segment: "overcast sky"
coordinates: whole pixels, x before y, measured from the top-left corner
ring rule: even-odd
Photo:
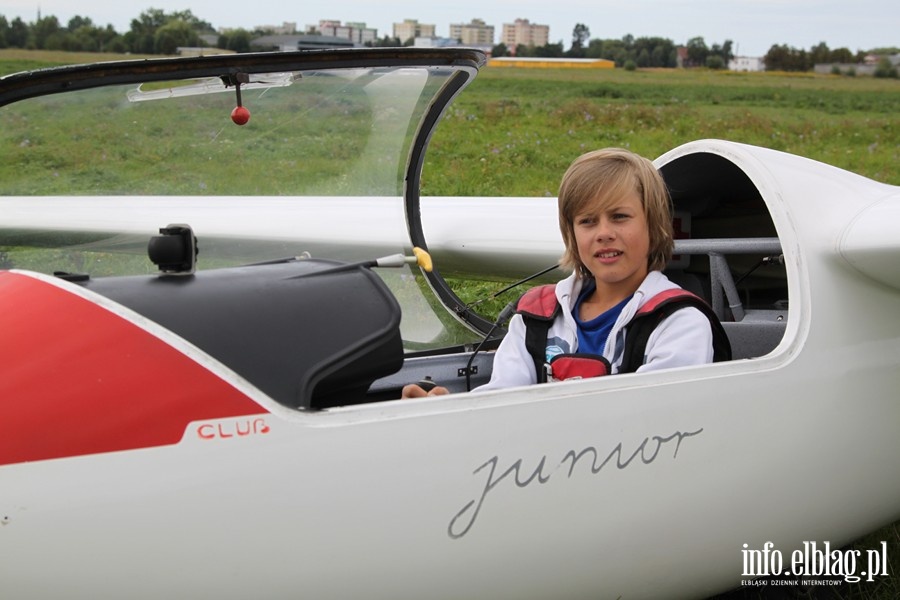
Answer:
[[[379,31],[377,36],[392,35],[392,24],[408,18],[435,25],[437,36],[448,36],[450,23],[467,23],[476,17],[495,27],[495,43],[504,25],[520,18],[550,26],[550,42],[563,42],[565,50],[571,45],[572,30],[577,22],[588,26],[592,38],[617,39],[625,35],[665,37],[681,45],[693,37],[702,36],[709,46],[732,39],[736,55],[763,56],[773,44],[784,44],[805,50],[823,41],[831,48],[847,47],[852,51],[900,45],[900,0],[628,0],[495,0],[491,2],[467,0],[439,3],[405,0],[338,0],[320,3],[294,3],[281,0],[253,0],[246,2],[215,0],[150,0],[146,3],[117,0],[1,0],[0,13],[10,20],[18,16],[27,22],[35,22],[39,9],[42,16],[56,16],[64,26],[72,16],[85,16],[101,27],[110,24],[122,34],[130,28],[130,21],[151,7],[170,12],[188,10],[215,27],[241,27],[252,30],[255,26],[295,22],[300,30],[323,19],[363,22]]]

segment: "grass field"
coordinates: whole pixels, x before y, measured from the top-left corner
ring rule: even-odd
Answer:
[[[486,68],[453,105],[430,145],[423,194],[472,195],[555,195],[561,174],[574,157],[588,150],[608,146],[622,146],[653,158],[685,142],[706,138],[721,138],[803,155],[891,184],[900,184],[900,173],[896,168],[900,146],[900,82],[865,78],[755,73],[736,74],[707,71],[653,71],[647,72]]]
[[[18,72],[69,64],[79,64],[133,59],[152,58],[155,56],[144,55],[95,53],[85,52],[72,52],[12,49],[0,49],[0,76]]]
[[[455,100],[431,141],[423,176],[422,195],[466,195],[555,196],[560,176],[570,162],[584,151],[607,146],[623,146],[652,158],[691,140],[717,138],[757,145],[813,158],[888,183],[900,186],[900,170],[896,169],[900,150],[900,80],[826,75],[773,73],[737,73],[703,70],[618,70],[485,68],[468,88]],[[0,74],[64,64],[144,57],[100,54],[10,50],[0,50]]]
[[[735,73],[700,70],[623,70],[497,69],[485,68],[473,84],[454,102],[431,141],[423,174],[422,195],[555,196],[561,174],[572,160],[585,151],[607,146],[623,146],[652,158],[688,141],[706,138],[721,138],[803,155],[892,185],[900,185],[900,80],[776,73]],[[880,581],[795,593],[792,598],[840,598],[883,599],[900,597],[900,529],[896,523],[877,531],[858,543],[858,548],[876,547],[887,540],[892,576]],[[62,64],[141,57],[0,50],[0,75]],[[456,282],[464,300],[481,298],[499,287],[495,282]],[[747,592],[744,598],[767,598]]]

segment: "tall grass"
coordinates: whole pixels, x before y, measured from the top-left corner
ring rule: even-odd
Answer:
[[[707,71],[658,71],[646,72],[486,68],[453,105],[432,140],[423,180],[424,195],[555,195],[561,173],[576,156],[588,150],[606,146],[623,146],[652,158],[688,141],[706,138],[718,138],[765,147],[810,157],[887,183],[900,184],[900,171],[895,168],[900,150],[900,81],[869,78],[773,74],[732,74]]]
[[[706,138],[722,138],[802,155],[885,182],[900,186],[900,171],[896,167],[900,150],[900,80],[828,75],[771,73],[736,73],[702,70],[649,70],[515,69],[486,67],[450,108],[432,139],[426,159],[422,188],[423,195],[555,195],[560,176],[568,164],[582,152],[604,146],[624,146],[651,158],[689,141]],[[64,64],[139,57],[124,55],[8,50],[0,50],[0,74]]]
[[[900,150],[900,82],[873,78],[677,70],[627,71],[615,70],[509,69],[485,69],[448,110],[429,147],[423,176],[422,195],[555,196],[562,173],[574,158],[589,150],[607,146],[627,147],[652,159],[681,144],[698,139],[719,138],[802,155],[888,183],[900,186],[900,171],[896,167]],[[496,285],[468,282],[452,282],[467,302],[486,296]],[[487,304],[487,313],[499,313],[508,297]]]
[[[0,49],[0,76],[31,70],[70,64],[81,64],[145,58],[159,58],[159,55],[147,55],[77,52],[30,50],[14,48],[10,49]]]

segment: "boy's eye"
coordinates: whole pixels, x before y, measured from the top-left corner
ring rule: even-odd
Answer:
[[[589,216],[581,216],[583,217],[578,217],[576,220],[577,224],[582,225],[588,225],[593,223],[597,220],[593,217]]]

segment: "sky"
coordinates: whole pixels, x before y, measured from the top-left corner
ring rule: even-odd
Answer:
[[[565,49],[570,47],[574,25],[581,22],[589,28],[591,38],[619,39],[628,34],[638,37],[664,37],[680,45],[695,37],[702,37],[708,46],[732,40],[735,55],[763,56],[773,44],[782,44],[806,50],[824,41],[831,49],[846,47],[853,52],[881,47],[900,47],[900,0],[673,0],[523,0],[457,0],[441,3],[401,0],[336,0],[326,3],[293,3],[280,0],[253,0],[245,4],[220,0],[140,0],[136,2],[105,0],[0,0],[0,14],[11,20],[17,16],[31,24],[38,16],[56,16],[64,26],[72,16],[88,17],[98,26],[112,25],[121,34],[129,30],[131,20],[152,7],[168,12],[187,10],[217,28],[246,28],[295,22],[300,31],[325,19],[346,22],[362,22],[378,30],[378,37],[392,34],[392,24],[408,19],[435,25],[437,36],[448,36],[450,23],[468,23],[476,17],[495,27],[495,42],[499,41],[502,25],[523,18],[535,24],[549,25],[551,43],[562,42]]]

